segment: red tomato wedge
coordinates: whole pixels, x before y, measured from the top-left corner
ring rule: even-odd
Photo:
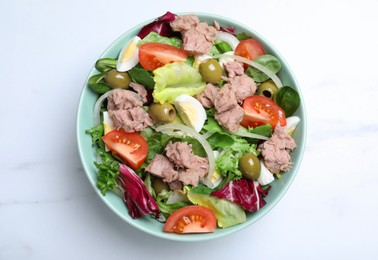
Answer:
[[[268,98],[264,96],[259,96],[251,96],[245,99],[242,107],[245,112],[244,118],[240,124],[244,127],[254,127],[267,124],[271,125],[273,129],[275,128],[278,122],[279,122],[281,126],[286,126],[286,118],[285,113],[275,102]]]
[[[200,206],[191,205],[181,208],[176,211],[169,216],[164,226],[164,232],[175,233],[206,233],[213,232],[216,228],[216,218],[214,213],[210,209]]]
[[[139,58],[141,66],[145,69],[151,71],[170,63],[175,62],[184,61],[188,58],[186,52],[173,46],[161,43],[155,42],[152,42],[143,44],[139,47]]]
[[[263,47],[260,42],[254,39],[248,39],[240,42],[237,46],[235,50],[235,55],[244,57],[250,60],[253,60],[260,56],[264,55],[265,51]],[[244,69],[248,68],[249,64],[244,64]]]
[[[135,170],[139,169],[139,168],[144,161],[147,155],[148,151],[148,145],[145,139],[139,134],[135,132],[128,133],[122,130],[113,130],[101,138],[105,144],[112,153],[115,156],[119,158],[125,162],[128,166]]]

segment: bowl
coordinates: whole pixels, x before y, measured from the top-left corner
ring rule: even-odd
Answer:
[[[306,134],[306,116],[303,97],[293,73],[280,53],[264,38],[259,34],[245,25],[228,18],[213,14],[192,12],[202,20],[210,24],[215,20],[223,27],[233,26],[237,32],[245,32],[261,42],[265,48],[266,52],[275,56],[282,62],[282,68],[278,74],[284,85],[289,85],[297,90],[301,99],[301,103],[295,115],[299,117],[301,120],[293,135],[298,147],[291,153],[293,164],[293,169],[282,175],[281,179],[274,181],[271,185],[272,187],[266,199],[266,205],[256,212],[252,213],[247,213],[247,219],[244,223],[224,229],[217,228],[214,233],[198,234],[184,234],[182,235],[163,232],[163,224],[148,216],[138,219],[132,219],[129,215],[128,210],[123,201],[120,197],[113,193],[108,193],[104,197],[96,186],[96,174],[97,170],[93,163],[96,159],[95,149],[92,147],[91,138],[85,131],[93,127],[93,120],[92,111],[98,95],[89,88],[86,81],[83,88],[79,102],[77,116],[77,135],[78,149],[85,172],[96,193],[110,209],[127,223],[146,233],[162,238],[166,239],[182,241],[200,241],[223,237],[241,230],[249,226],[259,220],[273,208],[277,204],[287,191],[294,179],[299,169],[305,148]],[[99,58],[112,57],[116,58],[123,45],[134,36],[137,35],[141,28],[156,18],[150,20],[142,23],[129,30],[112,43]],[[91,70],[87,79],[91,76],[98,73],[94,67]],[[180,13],[181,15],[190,13]]]

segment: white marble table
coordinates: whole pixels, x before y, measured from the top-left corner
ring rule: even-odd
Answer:
[[[377,76],[378,42],[377,32],[378,18],[378,1],[334,1],[322,0],[310,2],[300,1],[186,1],[139,1],[131,3],[124,1],[62,1],[58,3],[39,0],[31,1],[0,1],[0,83],[2,94],[0,106],[1,125],[0,130],[0,259],[165,259],[172,255],[179,259],[228,259],[232,257],[248,259],[377,259],[378,199],[378,83]],[[280,203],[261,220],[244,230],[221,239],[197,243],[181,243],[160,239],[143,233],[127,224],[109,210],[95,194],[85,175],[78,155],[75,132],[76,111],[79,97],[84,81],[94,61],[111,42],[129,28],[147,19],[161,15],[168,10],[174,12],[193,11],[210,12],[230,17],[248,25],[269,40],[283,55],[295,73],[304,94],[308,117],[308,137],[306,153],[300,170],[293,184]]]

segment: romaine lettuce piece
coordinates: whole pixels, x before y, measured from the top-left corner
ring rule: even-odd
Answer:
[[[236,225],[242,223],[246,221],[246,214],[244,210],[240,206],[233,202],[231,202],[225,199],[220,199],[214,196],[198,193],[195,192],[190,188],[186,186],[187,194],[189,200],[194,204],[206,207],[213,211],[217,219],[218,226],[224,228]]]
[[[174,103],[174,101],[179,95],[185,94],[193,96],[202,92],[205,88],[205,82],[203,82],[200,74],[197,70],[183,62],[173,62],[175,63],[168,64],[153,71],[155,84],[155,89],[153,92],[154,101],[162,104],[167,102]]]

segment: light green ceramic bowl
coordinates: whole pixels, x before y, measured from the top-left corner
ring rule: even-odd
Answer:
[[[122,199],[113,193],[109,193],[104,197],[96,186],[96,169],[93,163],[96,157],[95,150],[92,146],[90,136],[84,131],[93,127],[93,118],[92,113],[94,105],[98,96],[87,86],[87,82],[85,82],[79,103],[77,115],[77,139],[79,152],[84,169],[89,181],[98,195],[110,209],[129,224],[149,234],[166,239],[182,241],[195,241],[208,240],[225,236],[245,228],[256,222],[271,210],[279,201],[289,188],[294,178],[298,171],[305,148],[306,134],[306,115],[303,101],[304,100],[295,77],[284,59],[272,45],[260,35],[248,27],[228,18],[217,15],[204,13],[195,13],[201,20],[213,24],[214,19],[223,27],[233,26],[237,32],[245,32],[261,42],[264,45],[266,52],[278,57],[282,64],[282,68],[278,75],[284,85],[289,85],[296,89],[299,93],[301,97],[301,104],[295,115],[302,119],[293,135],[293,137],[297,143],[297,147],[291,154],[294,165],[290,171],[284,174],[282,178],[273,182],[269,194],[265,199],[267,204],[257,212],[247,214],[247,218],[246,222],[229,228],[223,229],[217,228],[214,233],[204,234],[194,234],[180,235],[163,232],[163,224],[158,222],[149,216],[135,220],[130,217],[127,209]],[[108,57],[117,57],[119,52],[125,43],[138,33],[143,26],[151,22],[152,19],[130,29],[109,46],[99,58]],[[98,72],[93,67],[87,79]]]

